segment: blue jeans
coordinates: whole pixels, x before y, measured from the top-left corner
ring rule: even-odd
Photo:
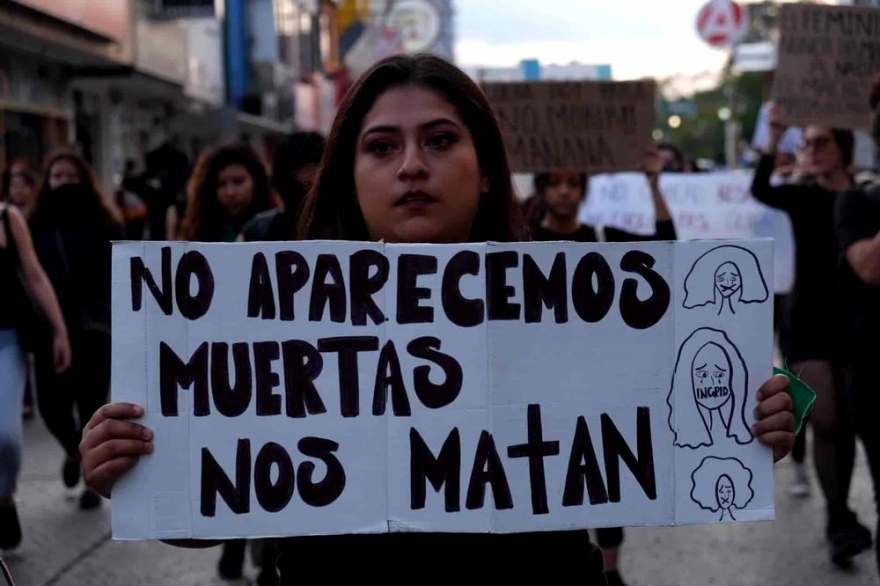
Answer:
[[[17,334],[13,329],[0,329],[0,497],[10,497],[14,494],[18,477],[21,467],[23,435],[22,422],[22,403],[27,370],[25,356],[19,345]]]

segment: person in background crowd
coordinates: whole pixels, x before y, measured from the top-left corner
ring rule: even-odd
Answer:
[[[81,438],[81,430],[97,409],[107,401],[110,382],[110,325],[111,241],[123,239],[121,216],[101,191],[91,168],[83,158],[73,153],[60,153],[49,160],[31,223],[35,250],[56,292],[69,335],[72,354],[71,368],[59,374],[50,362],[37,356],[35,362],[37,398],[40,412],[49,430],[61,444],[66,454],[62,477],[67,488],[74,488],[79,482],[81,473],[77,447]],[[86,488],[80,498],[80,508],[91,509],[100,506],[100,496]]]
[[[21,469],[23,434],[19,409],[27,375],[27,362],[19,344],[17,310],[10,292],[16,277],[16,264],[22,268],[29,294],[34,297],[54,330],[51,363],[55,373],[62,373],[70,367],[71,353],[67,329],[53,288],[35,254],[25,217],[15,206],[0,202],[0,298],[0,550],[16,549],[22,539],[22,530],[14,498],[19,473]]]
[[[339,107],[316,184],[307,197],[297,233],[302,240],[342,240],[399,243],[517,242],[528,237],[515,195],[498,121],[480,88],[461,70],[435,55],[394,56],[378,62],[353,85]],[[291,584],[298,580],[325,580],[347,575],[357,566],[360,579],[402,583],[407,577],[389,574],[387,564],[379,562],[391,555],[415,567],[429,569],[431,580],[461,582],[463,567],[469,580],[511,581],[523,578],[523,563],[486,563],[493,548],[511,560],[537,560],[555,576],[570,576],[590,586],[605,584],[601,553],[576,530],[503,534],[467,533],[399,533],[304,536],[285,540],[278,562],[282,583]],[[90,485],[109,497],[115,482],[152,450],[152,431],[133,421],[143,415],[143,407],[121,403],[109,405],[93,418],[81,447]],[[794,418],[785,376],[775,376],[760,387],[754,434],[761,443],[772,447],[775,461],[787,455],[794,438]],[[181,547],[211,547],[218,541],[186,540],[168,542]],[[329,557],[346,561],[342,564],[314,564]],[[453,555],[456,563],[438,562],[438,555]]]
[[[32,214],[36,202],[37,190],[37,178],[25,161],[18,159],[12,159],[4,170],[0,187],[0,202],[5,201],[17,207],[27,221]],[[27,356],[28,367],[26,369],[22,414],[25,419],[31,419],[33,415],[33,371],[30,365],[33,356]]]
[[[272,209],[257,215],[243,229],[241,241],[279,241],[292,240],[295,235],[295,229],[300,210],[306,195],[312,187],[320,165],[326,142],[321,134],[314,132],[296,132],[287,137],[281,144],[275,154],[272,167],[271,182],[272,186],[284,206],[280,209]]]
[[[137,187],[134,161],[130,159],[126,161],[124,171],[115,193],[115,202],[122,214],[125,232],[125,239],[130,240],[139,240],[143,239],[148,219],[148,208],[136,191]]]
[[[655,208],[656,224],[655,233],[647,237],[609,227],[592,227],[580,223],[578,219],[579,211],[585,197],[588,181],[587,174],[572,172],[537,173],[534,178],[535,193],[541,200],[535,209],[544,209],[544,217],[537,220],[532,232],[533,240],[540,241],[612,242],[655,241],[673,241],[677,239],[677,234],[670,214],[659,188],[659,176],[662,170],[663,161],[656,146],[652,145],[645,152],[642,169],[649,183]],[[596,530],[598,545],[602,550],[605,575],[609,586],[623,586],[624,582],[619,570],[619,552],[624,536],[623,528],[604,528]],[[589,542],[589,532],[584,532],[584,540]]]
[[[277,207],[270,189],[265,165],[256,151],[247,143],[235,143],[221,146],[203,154],[196,165],[187,187],[187,197],[186,212],[182,220],[177,238],[186,241],[215,242],[234,242],[246,224],[258,214]]]
[[[863,442],[873,483],[875,505],[880,506],[880,433],[875,418],[880,411],[880,397],[877,392],[876,371],[877,358],[880,354],[880,178],[872,182],[846,191],[839,196],[834,209],[836,233],[841,253],[841,282],[846,301],[844,305],[846,309],[845,386],[855,417],[856,429]],[[880,76],[876,77],[868,102],[874,112],[872,134],[875,143],[880,149]],[[874,547],[878,571],[880,571],[880,548]],[[880,534],[879,519],[874,539]]]
[[[275,207],[265,166],[258,153],[247,143],[235,143],[216,148],[203,154],[197,163],[187,187],[188,201],[177,239],[185,241],[212,242],[234,242],[246,224],[259,214]],[[243,571],[247,540],[232,540],[225,543],[218,565],[218,572],[222,578],[230,580],[241,578]]]
[[[17,207],[26,219],[29,219],[35,206],[38,186],[37,178],[25,161],[18,159],[12,159],[5,168],[2,177],[2,185],[0,185],[0,201],[6,201]]]
[[[758,201],[788,213],[793,227],[796,253],[795,264],[795,279],[788,318],[790,369],[817,392],[817,401],[809,417],[813,432],[813,458],[826,501],[827,515],[826,536],[829,542],[832,562],[845,567],[855,555],[870,548],[872,544],[871,532],[860,523],[847,503],[855,456],[855,438],[843,392],[841,362],[841,332],[838,328],[844,301],[837,296],[838,247],[833,221],[833,210],[838,193],[853,186],[852,166],[855,140],[851,131],[809,125],[803,131],[804,170],[810,178],[798,183],[772,186],[769,181],[775,165],[777,147],[787,128],[784,111],[772,104],[769,116],[770,133],[769,144],[754,174],[751,192]]]
[[[669,142],[661,142],[657,144],[657,150],[662,162],[662,171],[669,173],[685,173],[693,171],[689,160],[679,147]]]

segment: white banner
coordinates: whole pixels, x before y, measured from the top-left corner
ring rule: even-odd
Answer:
[[[144,424],[155,432],[154,449],[113,488],[112,535],[118,539],[229,538],[400,531],[495,532],[764,520],[774,519],[773,454],[750,434],[758,387],[772,375],[772,241],[749,241],[623,244],[544,243],[449,245],[392,245],[340,242],[220,244],[141,242],[114,245],[112,399],[145,406]]]
[[[752,172],[722,172],[724,173],[662,174],[660,180],[660,188],[671,214],[680,240],[771,238],[774,242],[775,279],[772,286],[777,294],[790,292],[794,278],[794,242],[790,219],[785,212],[771,208],[755,200],[750,193]],[[648,183],[644,175],[636,173],[598,175],[590,178],[588,195],[581,209],[580,220],[587,225],[602,225],[619,228],[636,234],[649,235],[655,233],[655,211]]]

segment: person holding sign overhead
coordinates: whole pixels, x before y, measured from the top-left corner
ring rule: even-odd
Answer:
[[[790,369],[817,392],[817,402],[810,415],[813,432],[813,455],[820,483],[826,500],[827,516],[826,536],[829,542],[831,559],[835,564],[846,565],[851,558],[871,547],[871,533],[858,520],[847,504],[855,456],[855,438],[853,427],[847,420],[843,401],[839,322],[841,303],[836,290],[839,253],[833,225],[833,209],[839,193],[854,186],[852,168],[855,142],[852,131],[810,125],[804,129],[801,147],[806,177],[801,183],[772,186],[770,180],[774,168],[777,149],[788,127],[784,111],[776,104],[770,106],[769,120],[770,136],[767,148],[754,174],[751,191],[758,201],[786,212],[791,217],[796,247],[795,280],[788,311]]]
[[[614,228],[594,227],[579,223],[578,216],[580,207],[584,200],[588,184],[587,173],[569,172],[557,172],[537,173],[533,179],[537,204],[534,209],[542,211],[542,217],[534,219],[537,225],[531,232],[535,241],[616,242],[629,242],[649,240],[664,241],[675,241],[677,236],[673,221],[659,188],[659,177],[664,167],[664,159],[660,154],[658,145],[651,144],[644,154],[642,168],[650,187],[656,215],[656,226],[654,235],[646,237]],[[624,537],[622,528],[603,528],[596,531],[598,543],[603,553],[603,565],[609,586],[620,586],[624,584],[618,568],[619,550]],[[589,541],[589,535],[585,532],[584,539]]]
[[[435,55],[394,56],[378,62],[355,83],[343,100],[333,125],[316,184],[307,197],[300,223],[299,236],[307,240],[341,240],[398,243],[518,242],[526,238],[524,224],[516,202],[509,167],[496,117],[482,92],[464,72]],[[330,579],[355,571],[363,578],[403,583],[413,579],[400,571],[400,563],[425,570],[437,580],[485,579],[510,580],[521,577],[523,565],[539,564],[556,576],[575,575],[589,585],[605,584],[600,551],[584,542],[581,531],[556,531],[503,534],[414,532],[293,537],[285,540],[278,562],[282,583],[292,583],[297,579]],[[152,451],[153,432],[132,420],[143,416],[142,406],[125,403],[107,404],[89,423],[81,447],[87,483],[109,499],[115,482]],[[776,461],[787,454],[794,440],[794,419],[787,378],[777,376],[765,382],[759,390],[754,435],[771,448]],[[188,540],[170,543],[186,547],[216,546],[216,541]]]

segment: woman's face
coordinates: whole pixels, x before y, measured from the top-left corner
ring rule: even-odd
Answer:
[[[80,184],[82,179],[80,176],[76,166],[65,158],[55,162],[50,169],[48,181],[50,189],[54,190],[63,185],[68,184]]]
[[[701,348],[694,358],[692,370],[692,377],[695,399],[698,404],[709,410],[717,409],[727,403],[731,396],[730,377],[730,369],[726,355],[719,346],[710,343]]]
[[[585,187],[581,182],[581,176],[575,172],[559,172],[550,174],[549,181],[543,192],[545,202],[549,213],[561,220],[570,220],[577,217],[580,206],[585,194]]]
[[[839,170],[844,168],[843,157],[842,153],[834,138],[833,134],[830,128],[814,126],[807,126],[804,131],[803,140],[804,162],[805,169],[808,173],[820,175]]]
[[[9,199],[12,204],[21,207],[26,207],[32,204],[35,196],[34,186],[29,183],[26,177],[19,173],[13,172],[11,176],[9,188]]]
[[[483,190],[489,189],[483,180],[475,146],[470,131],[461,119],[455,107],[437,92],[417,86],[401,86],[387,91],[379,97],[363,120],[356,147],[354,177],[357,199],[371,238],[388,242],[410,242],[451,243],[468,241]]]
[[[243,165],[233,164],[223,168],[218,175],[217,184],[217,198],[220,205],[228,215],[234,217],[239,215],[247,209],[254,197],[254,181],[247,168]]]

